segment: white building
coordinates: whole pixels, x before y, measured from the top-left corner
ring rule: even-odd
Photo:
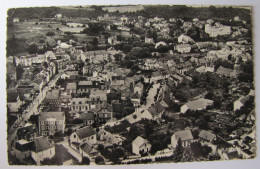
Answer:
[[[151,149],[151,145],[147,140],[142,138],[143,137],[138,136],[132,143],[132,151],[133,153],[138,155],[139,154],[141,153],[139,152],[145,153],[149,153]]]

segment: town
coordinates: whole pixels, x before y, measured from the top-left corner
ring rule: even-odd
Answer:
[[[8,160],[10,165],[98,165],[164,163],[242,159],[250,159],[256,156],[255,112],[254,61],[252,34],[251,9],[228,7],[214,7],[194,8],[186,6],[150,5],[132,5],[118,6],[81,6],[25,8],[9,9],[7,21],[7,54],[6,58],[7,76],[7,98]]]

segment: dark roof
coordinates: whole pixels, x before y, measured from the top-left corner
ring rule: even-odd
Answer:
[[[85,143],[80,146],[80,147],[82,150],[83,151],[87,153],[88,155],[90,153],[93,148],[92,147],[92,146],[87,143]]]
[[[34,142],[33,141],[29,142],[25,141],[24,144],[22,140],[20,140],[16,142],[15,145],[15,149],[16,149],[22,152],[26,151],[30,151],[34,144]]]
[[[41,120],[45,120],[49,118],[55,118],[57,120],[61,120],[65,119],[65,113],[63,112],[40,112],[39,118],[39,122]]]
[[[215,137],[216,139],[216,135],[208,131],[203,130],[199,133],[198,137],[199,137],[208,141],[212,141]]]
[[[90,127],[86,126],[88,127],[84,127],[77,130],[76,133],[79,138],[79,139],[83,139],[84,138],[89,137],[96,134],[96,133],[92,127]]]
[[[52,144],[46,139],[42,137],[38,137],[40,138],[35,138],[34,143],[32,150],[36,152],[40,152],[51,148],[55,145]]]

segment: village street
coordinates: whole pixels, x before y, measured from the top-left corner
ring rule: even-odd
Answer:
[[[8,132],[8,149],[10,150],[12,142],[13,140],[14,142],[17,131],[20,126],[24,126],[26,122],[30,117],[30,116],[34,114],[38,114],[37,108],[42,102],[46,96],[47,93],[50,88],[54,87],[57,81],[65,70],[62,71],[53,77],[51,81],[43,88],[42,92],[38,94],[34,100],[33,100],[31,104],[29,104],[27,108],[26,108],[22,114],[22,116],[18,119],[17,120],[10,128]]]

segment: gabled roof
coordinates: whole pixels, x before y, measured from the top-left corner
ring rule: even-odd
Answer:
[[[65,118],[65,113],[63,112],[40,112],[39,118],[39,122],[41,120],[46,120],[52,118],[56,119],[57,120],[64,120]]]
[[[67,83],[67,85],[66,89],[69,90],[76,90],[77,85],[76,85],[75,81],[74,83]]]
[[[139,136],[131,143],[134,144],[138,147],[139,147],[146,143],[150,143],[148,141],[140,136]]]
[[[209,105],[213,104],[213,101],[211,100],[201,98],[193,101],[190,101],[186,103],[187,107],[191,110],[197,110],[202,109]]]
[[[217,74],[225,75],[229,75],[234,71],[231,69],[225,68],[221,66],[217,69],[217,73],[216,71]]]
[[[78,85],[81,86],[91,86],[92,85],[92,81],[79,81]]]
[[[155,77],[162,76],[162,74],[158,71],[152,73],[151,77]]]
[[[155,116],[156,115],[160,113],[164,110],[165,110],[163,107],[160,103],[156,103],[155,105],[150,107],[148,110],[151,114]]]
[[[216,135],[208,131],[203,130],[199,133],[198,137],[199,137],[206,140],[210,142],[213,141],[214,138],[215,140],[216,136]]]
[[[47,92],[45,100],[46,99],[59,99],[59,97],[60,91],[57,89],[50,91]]]
[[[190,130],[184,130],[176,132],[173,136],[177,139],[176,140],[182,139],[181,140],[181,141],[192,140],[193,138],[192,134]]]
[[[83,144],[79,147],[83,150],[81,151],[83,151],[88,154],[92,151],[93,147],[89,144],[87,142]]]
[[[48,149],[52,148],[54,145],[52,144],[46,139],[42,137],[38,137],[40,138],[35,138],[34,143],[32,150],[36,152],[41,152]]]
[[[84,127],[77,130],[76,133],[79,138],[79,139],[83,139],[84,138],[89,137],[96,134],[96,133],[92,127],[90,127],[86,126],[88,127]]]

